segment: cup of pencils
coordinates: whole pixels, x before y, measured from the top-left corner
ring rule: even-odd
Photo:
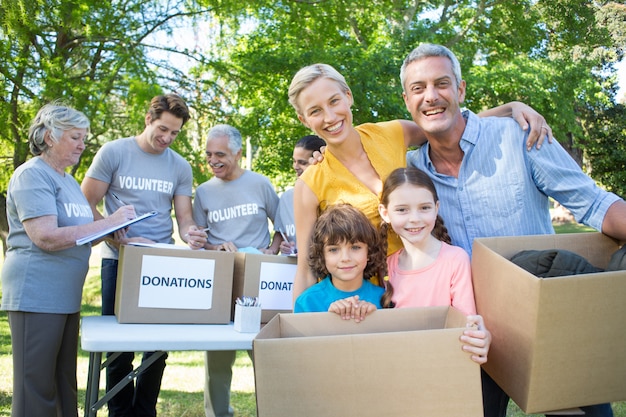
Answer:
[[[262,313],[260,302],[258,297],[250,297],[244,296],[236,299],[235,304],[234,329],[239,332],[246,333],[255,333],[260,330],[261,320],[261,311]]]

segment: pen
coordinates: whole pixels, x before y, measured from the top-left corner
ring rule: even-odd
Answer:
[[[289,243],[289,241],[284,233],[280,230],[278,230],[280,234],[284,240],[284,241]],[[291,253],[292,255],[296,253],[293,247],[291,249]]]
[[[122,201],[115,193],[111,192],[111,195],[123,205],[128,205]]]

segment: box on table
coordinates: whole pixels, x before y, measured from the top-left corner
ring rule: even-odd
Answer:
[[[459,338],[465,326],[466,317],[452,306],[378,310],[359,323],[343,320],[335,313],[313,313],[279,314],[263,327],[253,342],[257,412],[259,417],[380,416],[452,416],[483,417],[480,369],[461,348]]]
[[[233,305],[231,314],[234,318],[234,301],[241,296],[258,297],[262,308],[261,323],[267,323],[276,313],[291,313],[293,308],[293,283],[296,272],[297,262],[297,257],[244,253],[235,253],[234,277],[233,282]]]
[[[482,315],[493,337],[488,360],[483,367],[525,413],[532,413],[616,401],[626,399],[626,301],[626,271],[607,272],[559,277],[539,278],[507,260],[522,250],[564,249],[582,256],[596,267],[605,269],[612,254],[620,247],[618,242],[600,233],[572,234],[486,238],[476,239],[473,246],[472,269],[475,295],[478,313]]]
[[[224,324],[230,322],[231,312],[232,281],[234,266],[234,254],[220,251],[197,251],[186,249],[170,249],[127,245],[120,248],[115,307],[115,314],[119,323],[200,324]]]

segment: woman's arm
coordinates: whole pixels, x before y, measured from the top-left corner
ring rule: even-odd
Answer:
[[[36,246],[47,251],[57,251],[76,246],[76,240],[91,234],[99,232],[127,221],[136,217],[133,205],[121,206],[115,213],[106,218],[82,225],[59,227],[57,216],[51,215],[34,218],[23,221],[24,228],[28,236]]]
[[[296,182],[294,190],[294,216],[295,220],[296,236],[299,243],[297,256],[298,260],[296,274],[293,287],[293,297],[294,301],[306,289],[315,283],[316,280],[310,269],[308,260],[309,242],[313,227],[317,218],[317,211],[319,203],[313,191],[300,178]]]
[[[527,141],[527,149],[530,150],[535,143],[538,150],[540,148],[546,136],[548,137],[548,141],[551,143],[553,139],[552,130],[548,125],[544,117],[531,107],[523,103],[516,101],[515,101],[483,111],[478,114],[481,117],[488,117],[492,116],[501,117],[511,117],[515,119],[523,130],[528,130],[530,125],[530,129]]]

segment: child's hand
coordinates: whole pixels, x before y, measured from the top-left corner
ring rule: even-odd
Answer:
[[[333,312],[340,315],[342,319],[347,320],[353,319],[357,323],[364,320],[366,316],[377,309],[375,305],[369,302],[359,300],[359,296],[354,296],[333,302],[330,306],[328,311]]]
[[[488,353],[491,341],[491,334],[485,327],[482,316],[478,315],[469,315],[467,319],[466,329],[460,339],[463,344],[462,349],[471,354],[471,359],[479,364],[483,364],[487,362]]]

